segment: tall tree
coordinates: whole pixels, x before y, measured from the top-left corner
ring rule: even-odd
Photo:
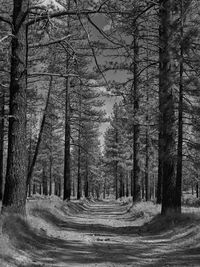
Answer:
[[[2,212],[8,212],[24,214],[26,213],[25,207],[26,199],[26,184],[27,162],[26,134],[26,107],[27,67],[26,69],[27,63],[27,30],[26,26],[27,16],[26,16],[29,6],[29,0],[21,0],[17,1],[13,1],[12,28],[12,44],[11,49],[10,94],[10,101],[9,105],[10,109],[8,143],[8,155],[5,188],[2,206]]]
[[[2,200],[3,194],[3,168],[4,156],[3,158],[4,152],[4,123],[5,117],[4,119],[5,111],[5,97],[4,88],[1,88],[0,95],[0,200]]]
[[[183,61],[183,39],[184,29],[183,8],[183,0],[180,0],[179,8],[180,10],[180,19],[181,23],[180,28],[180,68],[179,92],[179,96],[178,117],[178,138],[177,159],[177,163],[176,182],[175,203],[177,212],[181,212],[181,206],[182,186],[182,176],[183,156],[183,74],[184,70]]]
[[[135,28],[133,45],[134,47],[134,52],[133,73],[134,77],[133,86],[133,92],[134,102],[133,100],[134,106],[134,115],[133,136],[133,178],[134,182],[133,187],[133,201],[138,201],[140,198],[140,185],[139,180],[140,176],[139,155],[139,146],[140,130],[138,114],[139,110],[139,86],[138,73],[139,53],[139,49],[138,36],[139,34],[138,25],[136,25]]]
[[[64,188],[63,199],[66,200],[70,200],[71,196],[71,171],[70,166],[71,162],[70,143],[71,128],[70,123],[70,77],[66,77],[65,100],[65,144],[64,163]],[[66,73],[68,74],[70,70],[70,54],[71,53],[67,52],[66,57]],[[68,17],[67,23],[67,27],[68,35],[70,32],[70,17]],[[68,0],[67,9],[69,10],[71,5],[70,0]]]
[[[175,212],[175,187],[176,183],[175,168],[175,159],[174,155],[176,150],[176,144],[175,140],[176,136],[175,113],[174,73],[174,59],[172,50],[173,44],[173,13],[173,9],[174,5],[172,0],[160,0],[159,5],[161,34],[160,39],[161,37],[160,43],[162,50],[160,54],[160,76],[161,74],[160,80],[161,84],[160,85],[161,95],[163,106],[162,104],[161,111],[163,120],[162,121],[163,152],[162,156],[163,168],[162,195],[162,214],[166,214],[169,212]]]

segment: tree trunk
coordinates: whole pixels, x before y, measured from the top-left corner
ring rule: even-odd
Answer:
[[[75,189],[75,181],[73,180],[72,188],[73,196],[74,198],[76,194]]]
[[[58,185],[58,196],[61,197],[61,193],[62,189],[61,186],[61,182],[59,182]]]
[[[132,169],[130,173],[131,179],[131,197],[133,197],[134,189],[134,182],[133,175],[133,171]],[[133,165],[132,164],[132,166],[133,166]]]
[[[178,116],[178,146],[177,161],[177,165],[176,184],[176,191],[175,195],[176,209],[177,212],[181,213],[181,205],[182,185],[182,161],[183,153],[182,149],[183,143],[183,70],[183,33],[183,25],[183,0],[181,0],[181,16],[180,14],[181,19],[180,42],[181,42],[180,47],[180,72],[179,91],[179,97]]]
[[[115,162],[115,169],[114,173],[115,181],[115,187],[116,201],[118,198],[118,162]]]
[[[33,184],[29,183],[28,188],[28,196],[31,197],[32,191],[32,185]]]
[[[52,151],[49,153],[51,153],[49,161],[49,194],[51,197],[52,193],[52,168],[53,164]]]
[[[26,0],[13,1],[12,31],[11,60],[10,83],[10,100],[9,104],[10,110],[9,124],[8,139],[8,154],[5,187],[2,206],[2,212],[18,213],[25,216],[26,212],[25,208],[26,202],[26,187],[27,163],[26,133],[26,106],[27,70],[26,66],[27,60],[27,31],[24,16],[28,9],[30,1]]]
[[[81,87],[79,87],[80,91],[79,89],[79,117],[78,122],[79,126],[77,127],[79,127],[78,132],[78,166],[77,183],[77,199],[80,199],[82,196],[82,191],[81,174],[81,127],[82,111],[82,102]]]
[[[32,128],[30,125],[30,132],[29,141],[28,156],[28,171],[29,169],[31,164],[32,152]],[[30,179],[29,184],[27,184],[27,193],[30,198],[31,195],[31,189],[32,183],[30,182],[32,182]]]
[[[156,198],[156,185],[155,180],[155,176],[154,173],[152,179],[153,177],[153,200],[157,199]]]
[[[126,197],[130,196],[129,195],[129,178],[128,180],[129,176],[129,172],[127,172],[126,179]]]
[[[146,84],[147,82],[146,91],[146,103],[147,107],[146,112],[146,127],[145,140],[146,145],[145,150],[145,198],[147,202],[149,199],[149,189],[150,185],[149,172],[149,151],[150,145],[149,134],[149,83],[148,85],[149,81],[149,48],[148,39],[147,41],[147,60],[146,65],[147,63],[146,74]],[[148,36],[148,33],[147,34]]]
[[[65,146],[64,165],[64,187],[63,200],[70,200],[71,196],[71,172],[70,168],[71,162],[70,143],[70,136],[71,132],[70,121],[70,99],[69,94],[70,86],[70,82],[69,78],[66,78],[66,92],[65,111]]]
[[[144,179],[143,177],[141,183],[141,187],[142,199],[146,198],[145,197],[145,188],[144,183],[145,185],[144,180]]]
[[[0,200],[2,200],[3,196],[3,164],[4,156],[3,158],[4,150],[4,123],[5,103],[5,99],[4,90],[2,87],[0,98]]]
[[[39,193],[41,196],[42,192],[42,185],[40,181],[39,188]]]
[[[197,181],[196,186],[196,198],[199,198],[199,185]]]
[[[133,155],[133,179],[134,183],[133,194],[133,201],[138,201],[140,198],[140,187],[139,178],[140,174],[139,157],[139,144],[140,130],[138,117],[139,107],[139,92],[138,83],[139,85],[138,76],[138,63],[139,51],[138,38],[139,30],[138,32],[138,27],[136,24],[136,28],[134,34],[134,64],[133,62],[134,70],[133,68],[134,75],[134,118],[133,135],[134,133],[133,140],[133,150],[134,148]]]
[[[41,124],[38,137],[37,142],[34,153],[33,158],[28,169],[27,182],[27,187],[30,182],[31,182],[32,176],[36,162],[39,150],[39,149],[42,139],[43,132],[46,120],[46,118],[48,107],[50,97],[51,93],[52,87],[53,78],[51,77],[49,85],[49,87],[46,102]]]
[[[194,187],[193,180],[191,186],[192,191],[192,195],[194,195]]]
[[[33,183],[33,194],[36,194],[36,185],[37,184]]]
[[[157,204],[161,204],[162,200],[162,190],[163,172],[163,131],[162,126],[163,128],[163,117],[162,110],[163,102],[162,104],[163,99],[162,94],[162,87],[161,89],[162,84],[161,82],[162,76],[161,71],[162,63],[163,62],[159,61],[159,125],[158,144],[158,172],[157,191]],[[163,45],[161,40],[162,36],[162,29],[160,25],[159,30],[159,58],[161,58],[163,53],[162,45]]]
[[[48,189],[47,176],[46,171],[44,166],[43,168],[43,174],[42,178],[43,190],[43,195],[46,195],[47,197],[48,193]]]
[[[71,197],[71,162],[70,143],[71,134],[70,115],[70,79],[68,76],[66,79],[66,86],[65,105],[65,143],[64,162],[64,181],[63,196],[63,200],[67,200],[69,201]],[[66,73],[69,73],[70,69],[69,67],[70,59],[70,55],[71,54],[67,53],[66,60]],[[67,26],[68,30],[69,35],[70,33],[70,18],[68,18]],[[66,3],[68,10],[70,9],[71,1],[69,0]]]
[[[156,196],[157,200],[157,204],[161,204],[162,200],[162,183],[163,169],[162,158],[161,160],[162,154],[161,144],[162,140],[161,135],[159,132],[159,137],[158,158],[158,176],[157,187]]]
[[[85,197],[88,198],[89,196],[89,187],[88,172],[88,159],[86,159],[86,163],[85,178]]]
[[[82,196],[81,191],[81,186],[82,188],[81,183],[81,175],[80,170],[81,172],[80,168],[81,170],[81,155],[80,140],[80,133],[79,135],[79,140],[78,155],[78,164],[77,179],[77,199],[79,200],[81,197]],[[80,132],[80,128],[79,131]]]
[[[58,195],[57,190],[58,186],[56,180],[54,183],[54,195],[58,196],[56,195]]]
[[[119,197],[122,198],[123,196],[123,190],[124,192],[123,187],[123,178],[122,169],[120,172],[120,184],[119,193]]]
[[[145,169],[145,197],[146,201],[149,201],[149,183],[150,185],[149,180],[149,135],[148,137],[149,133],[148,127],[147,125],[146,134],[146,154]]]
[[[160,55],[160,68],[161,66],[160,75],[161,75],[160,79],[161,83],[160,86],[162,101],[165,104],[161,106],[161,111],[163,119],[162,136],[163,134],[163,151],[162,155],[163,169],[162,196],[162,214],[172,213],[176,211],[175,206],[175,185],[176,181],[175,170],[175,160],[174,155],[176,150],[175,139],[176,135],[175,128],[175,103],[175,98],[173,94],[174,76],[174,71],[173,66],[174,66],[171,43],[173,35],[172,34],[173,27],[172,26],[172,12],[173,0],[160,0],[160,11],[161,33],[161,45],[162,51]]]

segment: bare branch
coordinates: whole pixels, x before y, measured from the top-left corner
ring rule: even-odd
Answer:
[[[10,25],[12,25],[12,21],[10,17],[6,16],[6,17],[1,15],[0,17],[0,21],[2,21],[9,24]]]
[[[92,51],[93,56],[95,61],[96,67],[97,65],[98,70],[101,74],[105,82],[109,89],[109,85],[107,80],[104,74],[101,70],[100,66],[99,66],[98,62],[93,46],[92,46],[89,34],[86,29],[81,20],[80,16],[78,14],[78,18],[82,27],[85,32],[86,33],[88,42],[90,47]]]
[[[11,38],[16,37],[14,35],[10,34],[5,36],[1,39],[0,38],[0,43],[1,43],[10,37],[13,37]]]
[[[131,11],[125,12],[124,10],[123,12],[117,11],[108,11],[110,12],[94,10],[89,10],[85,9],[87,10],[80,10],[82,11],[74,10],[70,10],[72,11],[66,10],[62,11],[54,12],[43,14],[34,19],[29,20],[27,23],[28,26],[33,24],[39,21],[52,18],[57,18],[62,16],[71,15],[77,16],[78,15],[84,15],[101,14],[108,14],[106,13],[113,14],[119,14],[130,15],[131,13]]]
[[[66,74],[52,73],[46,73],[34,72],[36,73],[32,73],[28,74],[28,77],[41,76],[45,76],[60,77],[64,78],[71,77],[79,77],[78,75],[72,74]]]
[[[54,40],[51,42],[45,43],[41,43],[29,45],[29,48],[35,48],[47,46],[62,42],[66,40],[68,38],[72,36],[70,35],[68,35],[60,39]]]

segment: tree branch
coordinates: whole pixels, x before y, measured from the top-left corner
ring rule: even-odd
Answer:
[[[71,11],[67,10],[55,12],[50,13],[41,15],[34,19],[29,20],[27,23],[28,27],[29,26],[37,22],[45,19],[56,18],[63,16],[69,15],[73,16],[72,15],[76,16],[79,15],[86,15],[103,14],[122,14],[127,15],[133,13],[130,11],[126,12],[114,11],[108,11],[110,12],[103,11],[93,10],[89,10],[85,9],[87,10],[80,10],[82,11],[74,10]]]
[[[2,21],[9,24],[10,25],[12,25],[12,21],[10,17],[6,17],[1,15],[0,17],[0,21]]]
[[[30,45],[29,44],[29,48],[35,48],[47,46],[51,45],[65,41],[65,39],[69,38],[71,35],[68,35],[60,39],[54,40],[51,42],[41,44],[43,43],[41,43]]]
[[[78,75],[74,74],[69,74],[71,73],[67,74],[52,73],[46,73],[34,72],[36,73],[32,73],[28,74],[28,77],[41,76],[50,76],[66,78],[69,77],[79,77]]]

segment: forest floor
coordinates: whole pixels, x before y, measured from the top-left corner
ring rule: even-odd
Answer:
[[[184,214],[177,216],[159,216],[160,207],[150,202],[143,202],[133,205],[129,202],[105,201],[81,201],[63,202],[56,197],[43,199],[37,198],[29,199],[27,205],[27,220],[13,216],[5,216],[0,220],[2,231],[0,235],[0,267],[7,267],[21,266],[26,267],[53,267],[84,266],[102,267],[127,266],[159,266],[200,266],[200,208],[184,208]]]

